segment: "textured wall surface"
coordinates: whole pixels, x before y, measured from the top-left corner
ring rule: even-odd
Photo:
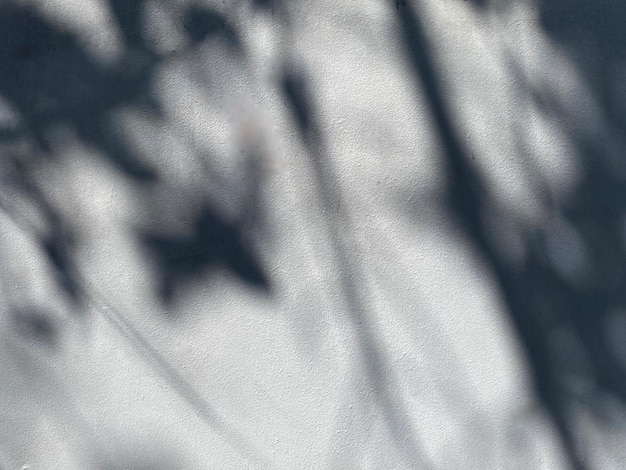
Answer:
[[[263,0],[1,0],[0,13],[0,457],[0,469],[547,469],[622,469],[626,464],[626,262],[626,36],[626,7],[617,1],[549,0],[363,0],[358,2]]]

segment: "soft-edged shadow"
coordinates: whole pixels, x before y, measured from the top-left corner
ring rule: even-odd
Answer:
[[[562,108],[548,90],[528,89],[528,100],[541,95],[541,108],[562,127],[575,147],[583,175],[574,190],[563,200],[547,200],[546,205],[552,217],[539,227],[520,229],[518,234],[525,247],[525,260],[513,267],[494,242],[492,221],[511,224],[510,216],[500,208],[498,200],[487,189],[487,183],[471,164],[471,157],[460,141],[441,81],[431,56],[432,47],[423,32],[417,8],[408,4],[398,12],[408,57],[424,94],[443,148],[447,179],[444,207],[495,275],[513,325],[525,349],[537,400],[552,419],[572,468],[590,469],[590,435],[582,439],[577,421],[581,412],[589,412],[604,426],[611,426],[611,400],[617,398],[623,407],[626,402],[626,369],[612,345],[623,340],[610,339],[609,319],[621,321],[624,316],[626,284],[623,219],[626,212],[626,195],[622,115],[613,108],[620,97],[618,90],[608,90],[606,84],[611,72],[621,65],[626,37],[621,26],[626,18],[626,9],[616,3],[561,2],[548,0],[539,3],[542,25],[554,40],[565,45],[600,108],[602,122],[581,122]]]
[[[228,221],[210,206],[205,205],[196,216],[192,234],[188,236],[166,236],[153,233],[144,233],[141,238],[154,256],[159,267],[160,285],[160,294],[163,301],[169,303],[178,288],[190,280],[204,274],[213,267],[220,267],[228,269],[240,279],[250,285],[266,291],[269,289],[269,281],[257,257],[243,235],[243,228],[240,224]]]
[[[63,20],[53,21],[36,8],[8,1],[0,3],[0,112],[0,148],[3,164],[3,193],[9,188],[27,203],[17,207],[32,206],[37,220],[31,221],[5,203],[14,196],[1,197],[0,204],[21,229],[23,237],[36,239],[45,258],[41,272],[28,273],[34,277],[46,275],[51,266],[58,285],[69,298],[85,299],[84,311],[97,302],[106,304],[95,287],[80,273],[75,259],[80,243],[79,222],[48,198],[38,181],[38,165],[51,167],[60,159],[67,143],[85,147],[84,158],[97,158],[130,189],[148,193],[164,184],[160,170],[143,156],[129,140],[116,117],[117,111],[131,109],[155,121],[163,120],[159,97],[153,87],[154,77],[166,61],[183,58],[187,50],[176,50],[169,55],[156,53],[145,35],[146,0],[110,0],[108,4],[115,30],[120,32],[121,45],[119,55],[108,61],[96,58],[78,37],[62,26]],[[156,274],[162,277],[162,295],[166,299],[183,283],[203,273],[213,265],[226,266],[247,283],[267,290],[269,283],[253,251],[244,240],[241,224],[227,222],[207,203],[194,222],[195,234],[187,238],[168,237],[150,233],[144,236],[161,269]],[[100,314],[117,328],[131,346],[155,367],[208,425],[220,433],[244,454],[255,454],[256,450],[208,404],[130,323],[124,322],[123,313],[110,314],[102,308]],[[180,11],[183,22],[180,33],[189,40],[191,48],[217,38],[230,46],[230,53],[240,59],[244,54],[239,32],[221,13],[208,8],[193,7]],[[15,343],[48,347],[36,350],[43,356],[62,346],[62,329],[45,310],[21,308],[8,312],[9,326],[15,330]],[[34,376],[29,389],[36,390],[43,381]],[[47,375],[55,376],[56,369],[43,365]],[[11,119],[4,119],[7,108]],[[41,407],[51,406],[42,400]],[[91,196],[88,187],[83,194]],[[171,155],[157,156],[166,160]]]
[[[111,121],[110,112],[119,106],[133,103],[154,112],[158,108],[150,93],[150,78],[155,65],[154,59],[147,56],[129,58],[121,61],[119,65],[104,67],[94,60],[73,35],[56,27],[30,8],[13,6],[9,3],[0,7],[0,62],[11,66],[0,69],[0,96],[20,117],[16,126],[23,138],[35,137],[41,156],[55,157],[50,140],[53,132],[60,126],[68,126],[89,146],[96,148],[110,163],[130,177],[139,181],[155,180],[156,172],[129,149]]]
[[[375,397],[375,403],[379,406],[383,416],[383,420],[397,449],[407,465],[411,468],[427,469],[431,466],[409,419],[409,413],[404,402],[398,393],[396,381],[390,369],[385,352],[377,342],[375,328],[371,320],[372,310],[361,291],[366,288],[362,266],[346,245],[353,242],[354,228],[344,202],[344,197],[336,180],[325,141],[316,121],[317,110],[313,107],[307,83],[307,75],[303,72],[287,68],[283,74],[282,90],[293,117],[296,121],[311,162],[316,180],[315,181],[328,223],[328,233],[337,264],[336,269],[341,273],[338,280],[342,294],[346,302],[348,318],[356,334],[359,359]]]

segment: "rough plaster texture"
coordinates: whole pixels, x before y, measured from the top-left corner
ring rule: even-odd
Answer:
[[[2,313],[0,373],[0,469],[237,469],[241,468],[322,469],[559,469],[570,465],[556,425],[534,390],[532,370],[496,270],[445,204],[450,148],[432,91],[439,90],[469,169],[480,176],[492,203],[479,216],[501,265],[513,270],[525,263],[530,248],[520,229],[547,231],[548,258],[567,281],[585,286],[584,240],[552,209],[572,194],[585,175],[571,131],[607,136],[606,152],[620,154],[621,142],[612,147],[602,108],[571,52],[546,32],[540,17],[541,2],[402,1],[298,2],[127,1],[83,0],[33,0],[0,4],[0,41],[26,27],[27,48],[2,64],[15,74],[0,73],[0,119],[2,126]],[[572,418],[590,468],[623,468],[622,426],[607,427],[582,410]],[[406,36],[410,13],[417,17],[428,47],[436,84],[428,84]],[[55,231],[71,233],[71,269],[57,260],[43,242]],[[524,83],[533,83],[567,119],[567,126],[532,100]],[[200,239],[218,218],[228,228],[206,248]],[[240,240],[248,262],[243,266],[220,237]],[[159,259],[152,248],[165,239],[179,240]],[[78,285],[80,301],[73,300],[67,290],[69,274]],[[193,247],[180,267],[175,254],[186,243]],[[150,168],[157,178],[142,178],[141,167]],[[57,35],[73,38],[54,49]],[[616,401],[612,414],[624,413]]]

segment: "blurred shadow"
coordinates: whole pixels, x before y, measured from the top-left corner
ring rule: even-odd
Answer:
[[[18,156],[9,150],[2,153],[4,160],[3,170],[0,181],[3,185],[3,190],[12,195],[5,197],[0,197],[0,209],[4,211],[25,231],[37,233],[43,251],[47,256],[56,277],[58,284],[69,298],[78,306],[81,300],[81,290],[73,258],[73,251],[76,239],[74,231],[70,228],[56,208],[52,206],[36,184],[29,178],[32,162]],[[27,198],[35,205],[44,221],[45,227],[43,231],[35,229],[18,209],[10,205],[16,194]]]
[[[144,52],[148,52],[143,36],[142,18],[147,0],[108,0],[109,7],[124,37],[125,44],[130,48],[136,48],[144,50]]]
[[[270,10],[268,11],[274,12],[275,9],[280,7],[280,0],[252,0],[253,7],[257,9],[266,10]]]
[[[283,92],[291,108],[292,115],[295,119],[301,133],[305,137],[307,141],[320,138],[319,132],[312,126],[312,122],[310,105],[305,94],[305,89],[306,85],[304,77],[294,71],[288,71],[283,75],[282,86]],[[307,144],[315,144],[315,142],[307,142]]]
[[[42,245],[57,273],[59,283],[73,299],[80,297],[73,260],[73,238],[66,229],[66,224],[29,177],[41,158],[52,158],[56,155],[51,141],[59,127],[66,127],[87,146],[93,148],[119,171],[137,184],[159,185],[158,172],[128,147],[127,140],[112,120],[112,112],[121,107],[133,106],[155,117],[160,117],[160,106],[152,91],[152,78],[156,70],[169,56],[160,56],[152,50],[142,32],[146,2],[142,0],[109,0],[110,9],[124,39],[124,50],[121,58],[110,66],[95,60],[73,35],[50,22],[33,8],[6,2],[0,6],[0,62],[9,65],[0,69],[0,98],[17,114],[18,122],[0,129],[0,144],[12,144],[17,141],[36,142],[38,148],[26,156],[15,157],[15,166],[19,168],[20,190],[43,212],[50,229],[41,238]],[[161,296],[168,301],[174,289],[212,264],[226,265],[243,280],[252,285],[266,289],[270,286],[267,279],[241,234],[243,227],[225,221],[207,205],[195,221],[196,234],[189,238],[169,238],[147,233],[144,239],[158,259],[162,277]],[[194,45],[217,38],[227,43],[235,54],[243,54],[243,48],[237,30],[221,13],[208,7],[193,6],[183,9],[183,27]]]
[[[213,9],[206,6],[201,7],[197,6],[192,6],[186,12],[184,18],[184,27],[190,38],[195,43],[197,43],[217,38],[223,39],[225,43],[229,45],[234,52],[241,53],[243,52],[240,38],[237,31],[221,13]]]
[[[11,322],[15,332],[20,338],[33,343],[50,348],[57,348],[59,337],[59,328],[51,316],[40,310],[31,308],[27,309],[22,308],[20,309],[14,309],[11,313]]]
[[[153,78],[165,61],[185,53],[181,50],[166,56],[155,52],[145,34],[146,0],[109,0],[107,4],[122,41],[121,55],[109,61],[100,60],[58,21],[52,21],[35,7],[7,0],[0,3],[0,97],[0,113],[7,108],[15,118],[8,125],[4,116],[0,116],[0,149],[2,160],[3,193],[9,187],[37,213],[35,222],[27,221],[23,214],[4,203],[14,194],[0,200],[2,207],[29,236],[35,234],[46,256],[47,266],[53,266],[58,283],[66,294],[77,300],[84,296],[88,305],[95,301],[97,290],[80,274],[75,258],[78,235],[73,229],[72,215],[59,210],[37,183],[35,168],[45,160],[52,161],[57,157],[59,139],[69,135],[101,158],[132,186],[151,189],[164,184],[162,175],[130,146],[124,132],[115,120],[115,111],[130,107],[156,119],[162,118],[159,98],[153,91]],[[181,284],[217,265],[227,267],[248,284],[267,290],[270,283],[245,238],[245,222],[229,222],[207,203],[193,221],[195,232],[189,237],[167,237],[152,233],[143,233],[143,239],[157,259],[162,281],[161,294],[166,301]],[[102,313],[146,359],[156,366],[174,388],[204,421],[249,459],[264,467],[260,455],[235,428],[230,426],[192,386],[118,313],[102,308]],[[222,13],[207,7],[182,7],[183,31],[194,46],[217,39],[227,44],[232,55],[243,55],[244,50],[238,30]],[[53,348],[60,343],[60,327],[46,312],[33,309],[16,309],[8,313],[9,324],[15,329],[17,342],[27,341]],[[158,458],[148,461],[138,457],[131,468],[174,468]],[[54,368],[45,371],[53,376]]]
[[[251,285],[266,291],[270,288],[269,282],[250,246],[246,242],[242,234],[243,228],[240,224],[227,221],[219,213],[206,204],[196,216],[193,234],[186,237],[164,236],[152,233],[143,233],[141,238],[156,258],[159,268],[161,279],[160,294],[164,302],[169,303],[176,289],[191,279],[207,271],[214,265],[229,269],[242,280]]]
[[[149,57],[130,57],[118,66],[105,67],[93,60],[74,36],[47,21],[31,8],[15,6],[10,3],[4,3],[0,8],[0,62],[10,65],[0,68],[0,97],[17,112],[21,122],[18,126],[24,138],[33,136],[44,154],[53,156],[50,140],[51,135],[58,126],[68,126],[89,146],[97,149],[118,169],[137,181],[147,181],[156,179],[155,171],[130,151],[112,124],[109,113],[120,105],[131,103],[154,111],[158,108],[150,93],[151,74],[156,61]]]
[[[624,317],[626,304],[626,277],[623,222],[626,211],[626,168],[623,163],[624,145],[623,110],[614,109],[618,97],[605,86],[611,70],[623,65],[626,41],[626,6],[617,2],[590,3],[581,1],[570,2],[545,0],[540,3],[541,22],[549,34],[569,50],[593,95],[601,105],[601,132],[591,131],[598,123],[586,123],[587,130],[582,130],[573,117],[559,110],[556,97],[542,96],[543,108],[564,128],[575,145],[583,170],[577,189],[564,201],[549,201],[551,219],[537,229],[519,231],[528,255],[521,265],[512,267],[494,243],[488,219],[506,223],[507,216],[487,189],[487,184],[471,164],[471,157],[461,144],[453,123],[454,113],[449,108],[430,54],[431,48],[423,32],[415,7],[409,4],[398,13],[408,56],[422,87],[443,148],[447,175],[446,207],[495,275],[512,321],[525,348],[532,373],[537,399],[552,418],[572,467],[578,469],[588,468],[589,444],[583,444],[576,420],[581,410],[588,411],[605,424],[611,423],[607,397],[617,397],[623,406],[626,402],[626,362],[619,360],[607,334],[609,315]],[[618,148],[621,160],[609,158],[610,149]],[[528,90],[529,98],[544,94],[546,90]],[[615,140],[607,145],[606,138]]]
[[[325,218],[328,222],[328,233],[337,264],[336,269],[340,274],[338,281],[347,305],[349,318],[356,333],[360,357],[376,401],[382,412],[384,422],[390,433],[394,444],[399,450],[405,462],[411,468],[427,469],[431,466],[409,419],[409,413],[404,402],[397,392],[397,386],[391,374],[384,350],[380,347],[376,338],[375,328],[372,324],[370,307],[361,292],[365,289],[364,276],[360,264],[347,246],[347,240],[354,236],[354,232],[349,213],[345,209],[339,183],[335,178],[324,139],[315,119],[316,111],[312,106],[305,73],[286,68],[282,80],[282,90],[291,112],[299,127],[300,133],[312,163],[319,196],[324,207]]]
[[[528,301],[533,294],[533,285],[538,280],[536,271],[532,268],[526,273],[519,273],[511,269],[492,244],[487,228],[484,224],[486,212],[497,208],[497,203],[487,194],[486,185],[481,176],[471,167],[471,157],[463,147],[455,130],[452,120],[453,113],[449,110],[433,64],[430,49],[416,11],[411,3],[398,13],[409,60],[424,91],[425,98],[443,149],[447,179],[447,191],[445,197],[445,205],[456,220],[460,229],[464,231],[469,241],[474,244],[496,276],[513,321],[525,346],[534,376],[534,383],[539,401],[550,414],[558,430],[561,440],[573,467],[579,469],[586,468],[574,440],[572,430],[568,423],[567,407],[562,399],[561,386],[548,350],[547,332],[542,326],[542,312],[537,316]]]

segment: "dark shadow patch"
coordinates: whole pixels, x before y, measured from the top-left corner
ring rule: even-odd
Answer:
[[[241,42],[238,34],[235,28],[222,14],[215,10],[206,7],[202,8],[194,6],[187,11],[184,18],[184,27],[189,37],[194,43],[198,43],[216,38],[221,39],[235,51],[241,52]]]
[[[160,295],[165,302],[169,302],[176,289],[194,277],[203,274],[213,266],[220,266],[228,269],[248,284],[264,290],[269,290],[269,282],[255,255],[243,235],[243,227],[238,224],[227,221],[212,208],[205,206],[198,216],[194,228],[194,233],[187,237],[170,237],[153,234],[143,234],[141,238],[157,260],[161,278]]]
[[[0,7],[0,63],[5,64],[0,69],[0,95],[18,113],[21,123],[18,127],[26,138],[33,137],[41,149],[49,156],[54,156],[50,142],[51,133],[59,126],[65,126],[76,132],[86,145],[95,148],[117,168],[136,180],[144,181],[156,179],[156,173],[128,148],[124,138],[112,129],[110,112],[121,105],[133,104],[152,112],[157,108],[150,94],[152,72],[156,63],[155,57],[133,51],[133,58],[124,62],[121,67],[104,67],[92,59],[74,36],[50,23],[31,9],[9,5]]]
[[[475,7],[478,8],[486,8],[488,5],[488,0],[469,0],[469,2],[470,3]],[[464,1],[468,1],[468,0],[464,0]]]
[[[527,98],[531,102],[541,96],[542,112],[561,126],[575,148],[582,177],[564,201],[543,200],[551,218],[538,227],[517,229],[517,235],[524,245],[525,260],[513,267],[493,240],[493,221],[516,227],[500,207],[498,199],[489,192],[487,183],[471,164],[472,157],[463,146],[454,123],[454,114],[448,107],[445,91],[431,56],[430,45],[423,32],[416,10],[409,4],[398,13],[408,57],[425,92],[425,100],[441,142],[447,177],[444,207],[496,277],[512,323],[524,348],[531,371],[536,399],[551,418],[572,468],[580,470],[590,468],[586,456],[593,454],[589,444],[579,437],[580,429],[576,421],[581,411],[588,412],[605,424],[609,424],[610,405],[616,398],[622,409],[626,403],[626,361],[618,359],[615,349],[608,341],[610,316],[623,323],[626,309],[626,252],[623,221],[626,214],[626,165],[609,155],[618,148],[623,156],[626,146],[619,138],[626,130],[622,115],[614,107],[620,91],[606,88],[611,72],[624,61],[626,7],[618,2],[591,3],[578,1],[545,0],[540,3],[542,25],[569,52],[588,88],[589,94],[599,102],[603,124],[585,123],[592,129],[583,129],[558,103],[560,98],[547,95],[549,90],[534,90],[525,76],[515,77],[527,88]],[[613,338],[613,343],[624,342],[623,332],[621,339]],[[523,74],[519,67],[514,73]]]
[[[310,133],[312,129],[311,110],[306,92],[306,85],[303,76],[293,71],[288,70],[283,74],[282,85],[283,92],[287,101],[290,106],[291,112],[297,123],[301,133],[308,138],[310,138]]]
[[[142,17],[145,0],[109,0],[110,9],[114,16],[123,35],[127,46],[144,48],[144,41],[142,33]]]
[[[269,11],[273,13],[279,6],[280,8],[280,0],[253,0],[252,3],[253,7],[256,9]]]
[[[59,330],[57,325],[51,316],[42,311],[35,309],[17,309],[12,311],[12,316],[11,321],[14,329],[18,336],[27,341],[50,348],[54,348],[58,345],[59,337]]]
[[[51,263],[55,269],[57,280],[60,286],[74,302],[79,302],[82,297],[82,291],[77,273],[74,264],[73,256],[74,244],[72,238],[59,228],[55,228],[51,234],[42,240],[42,245]]]

